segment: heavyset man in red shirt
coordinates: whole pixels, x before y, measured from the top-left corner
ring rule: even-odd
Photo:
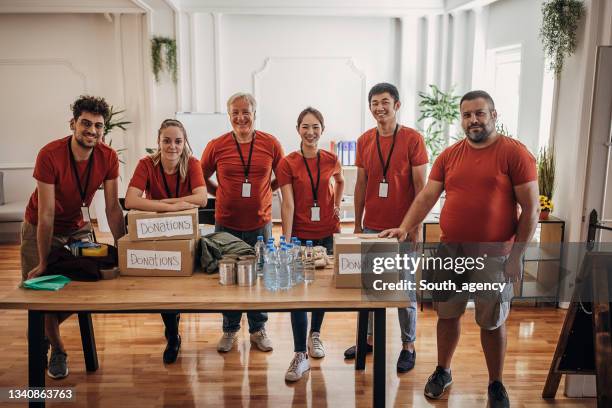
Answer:
[[[525,243],[529,242],[536,228],[539,209],[537,175],[535,159],[523,144],[515,139],[498,134],[495,129],[497,114],[492,98],[485,91],[472,91],[463,96],[460,103],[462,126],[467,137],[444,150],[434,163],[427,185],[418,195],[399,228],[384,231],[380,236],[394,236],[405,241],[408,232],[420,224],[437,201],[442,192],[446,190],[446,200],[440,216],[441,237],[442,243],[436,256],[483,256],[485,252],[474,248],[487,248],[483,271],[474,271],[469,279],[473,282],[516,282],[520,277]],[[481,328],[481,341],[489,374],[488,398],[491,407],[509,407],[509,401],[502,379],[506,342],[505,321],[509,313],[512,285],[508,283],[502,292],[483,291],[474,293],[476,321]],[[424,394],[430,398],[440,398],[452,382],[450,368],[451,360],[460,336],[460,320],[468,300],[468,294],[464,291],[434,304],[438,314],[437,335],[438,365],[426,384]],[[517,204],[521,210],[519,218]],[[450,247],[455,254],[448,253]]]
[[[210,141],[203,152],[201,163],[208,191],[216,196],[215,217],[215,231],[225,231],[254,246],[259,235],[263,236],[265,242],[272,234],[271,227],[272,191],[278,189],[278,183],[272,179],[272,172],[276,173],[277,167],[284,154],[281,145],[275,137],[267,133],[255,130],[254,125],[256,110],[256,101],[252,95],[245,93],[238,93],[231,96],[227,103],[228,114],[233,130]],[[272,344],[265,331],[267,313],[258,311],[247,311],[249,325],[250,339],[262,351],[272,351]],[[241,312],[225,312],[223,316],[223,335],[217,346],[218,351],[226,352],[230,350],[236,340],[236,333],[240,328]],[[217,183],[210,179],[216,172]]]
[[[107,216],[113,237],[117,241],[124,233],[124,219],[118,199],[118,158],[115,151],[99,141],[104,132],[104,123],[109,114],[109,107],[104,99],[90,96],[82,96],[71,105],[73,117],[70,121],[71,135],[51,142],[42,148],[37,157],[33,175],[37,182],[37,187],[31,196],[25,212],[25,220],[22,225],[21,234],[21,260],[23,281],[43,274],[47,266],[47,258],[51,250],[62,247],[70,240],[79,240],[90,235],[91,227],[89,220],[89,206],[98,187],[103,184]],[[45,332],[52,349],[48,370],[48,375],[53,378],[62,378],[68,376],[67,356],[59,331],[59,325],[69,314],[46,313],[45,318]]]
[[[376,127],[365,132],[357,141],[356,165],[358,169],[355,191],[355,233],[378,233],[383,230],[397,226],[412,203],[416,194],[422,189],[425,183],[428,158],[423,137],[415,130],[398,124],[396,115],[401,105],[397,88],[393,84],[381,83],[376,85],[370,90],[368,99],[370,111],[377,123]],[[407,308],[397,308],[403,347],[397,362],[397,372],[405,372],[411,370],[414,366],[416,358],[414,344],[416,337],[416,303],[412,302]],[[372,350],[372,315],[368,323],[368,351]],[[345,351],[345,358],[354,358],[356,349],[354,345]],[[419,229],[417,225],[410,233],[414,238],[419,235]]]

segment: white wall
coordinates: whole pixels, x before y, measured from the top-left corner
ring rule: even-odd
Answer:
[[[326,133],[321,146],[327,146],[327,140],[355,140],[363,130],[373,125],[367,106],[367,90],[376,83],[384,81],[399,84],[399,25],[397,19],[382,17],[378,18],[285,16],[223,15],[216,19],[209,14],[197,13],[193,19],[196,43],[195,50],[195,69],[196,105],[199,111],[226,110],[225,102],[230,95],[238,91],[253,92],[258,100],[257,124],[260,129],[275,134],[281,141],[288,152],[298,147],[294,121],[301,109],[309,105],[319,108],[326,118]],[[218,68],[214,67],[218,57]],[[215,42],[215,32],[219,36]]]
[[[544,56],[541,42],[539,38],[539,30],[541,22],[541,0],[500,0],[489,5],[486,41],[486,48],[491,49],[520,44],[521,48],[521,69],[519,97],[518,131],[516,136],[535,154],[538,150],[542,83],[544,70]],[[503,123],[503,111],[499,113]]]
[[[111,104],[118,99],[114,84],[114,71],[108,67],[115,67],[114,39],[113,24],[108,22],[102,15],[82,15],[0,14],[0,88],[4,97],[0,99],[0,113],[3,125],[3,140],[8,141],[11,148],[0,149],[0,168],[20,166],[32,168],[40,148],[51,140],[70,134],[68,122],[71,118],[70,104],[82,93],[105,95]],[[29,176],[18,191],[13,190],[8,193],[22,199],[31,193],[35,181]]]

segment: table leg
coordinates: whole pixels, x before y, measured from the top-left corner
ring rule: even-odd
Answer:
[[[374,367],[373,374],[373,406],[385,408],[386,388],[385,390],[386,372],[386,308],[380,308],[374,310],[374,348],[373,363]]]
[[[366,357],[367,349],[367,335],[368,317],[369,311],[359,311],[358,314],[357,335],[356,344],[355,369],[358,370],[364,370],[365,368]]]
[[[28,310],[28,367],[29,387],[45,387],[45,358],[46,351],[43,344],[44,338],[44,313],[39,311]],[[40,402],[29,401],[29,407],[45,407],[45,401]]]
[[[93,325],[90,313],[78,313],[78,318],[81,336],[83,350],[86,367],[87,372],[93,372],[97,370],[99,366],[97,355],[94,332]]]

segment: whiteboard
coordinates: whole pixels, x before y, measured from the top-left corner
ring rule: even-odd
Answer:
[[[193,150],[193,154],[196,158],[200,159],[207,143],[213,139],[231,130],[231,126],[228,117],[227,113],[206,113],[184,112],[177,112],[175,116],[182,123],[186,130],[190,144]]]

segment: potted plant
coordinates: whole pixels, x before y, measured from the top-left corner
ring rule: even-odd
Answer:
[[[112,148],[112,140],[109,136],[107,141],[107,137],[115,128],[119,128],[125,131],[126,129],[126,125],[131,124],[131,121],[126,121],[121,117],[116,117],[126,111],[125,109],[117,111],[114,110],[114,106],[111,105],[109,115],[104,124],[104,133],[102,139],[103,142]],[[122,153],[127,149],[123,148],[115,149],[119,157],[119,161],[123,164],[125,164],[122,158]]]
[[[552,211],[554,207],[552,200],[554,191],[555,175],[555,157],[553,149],[544,147],[540,152],[537,159],[538,179],[540,207],[540,219],[544,220],[548,219],[549,215]]]
[[[579,0],[550,0],[542,4],[542,25],[540,31],[540,35],[546,56],[549,64],[549,68],[558,76],[562,71],[565,58],[573,54],[576,48],[577,42],[577,31],[579,22],[585,12],[585,8],[583,2]]]
[[[419,92],[420,101],[418,106],[420,107],[420,115],[418,122],[426,121],[426,127],[421,129],[429,155],[431,164],[445,147],[446,143],[445,130],[452,125],[460,118],[459,101],[460,97],[453,94],[453,90],[446,92],[439,89],[436,85],[429,84],[430,93],[423,92]]]

